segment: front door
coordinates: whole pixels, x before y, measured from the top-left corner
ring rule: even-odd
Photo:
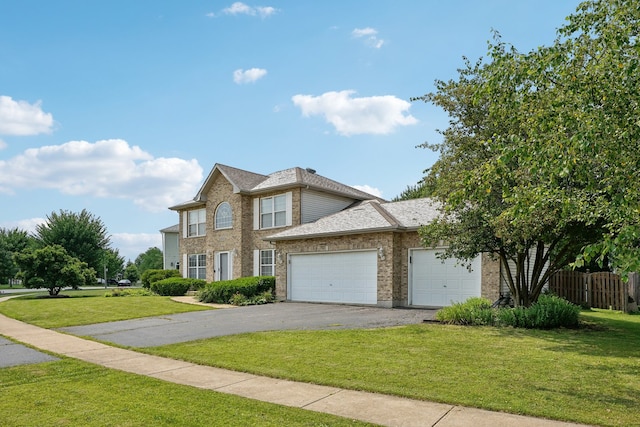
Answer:
[[[220,281],[229,280],[230,278],[230,252],[219,252],[217,258],[216,280]]]

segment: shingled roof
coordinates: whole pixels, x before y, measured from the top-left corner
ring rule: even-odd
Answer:
[[[263,175],[216,163],[207,177],[194,199],[169,208],[175,210],[198,206],[206,202],[206,195],[216,176],[221,174],[232,184],[234,193],[256,195],[277,190],[292,188],[303,187],[326,192],[362,201],[374,199],[381,201],[385,201],[374,195],[367,193],[317,174],[313,170],[296,167],[272,173],[268,175]]]
[[[306,238],[335,236],[376,232],[383,231],[415,231],[421,226],[427,224],[440,215],[438,202],[428,198],[423,198],[396,202],[381,203],[376,200],[369,200],[335,214],[321,218],[314,222],[298,226],[267,237],[263,240],[271,241],[292,240]]]

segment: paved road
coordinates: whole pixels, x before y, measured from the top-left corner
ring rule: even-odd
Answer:
[[[323,304],[294,303],[281,303],[186,313],[82,326],[62,328],[58,330],[75,335],[91,337],[116,344],[137,347],[151,347],[206,338],[250,332],[277,330],[307,330],[373,328],[422,323],[433,318],[436,310],[420,309],[394,309]]]

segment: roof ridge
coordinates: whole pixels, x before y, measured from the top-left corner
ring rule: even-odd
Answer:
[[[376,200],[370,200],[369,202],[373,208],[389,222],[393,226],[397,228],[404,228],[404,226],[390,213]]]

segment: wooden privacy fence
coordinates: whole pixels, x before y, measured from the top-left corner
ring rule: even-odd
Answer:
[[[628,282],[624,282],[620,275],[608,272],[586,273],[574,271],[560,271],[551,276],[549,283],[549,290],[555,294],[575,304],[596,308],[610,309],[624,311],[630,311],[630,304],[638,303],[640,281],[637,273],[630,274]]]

